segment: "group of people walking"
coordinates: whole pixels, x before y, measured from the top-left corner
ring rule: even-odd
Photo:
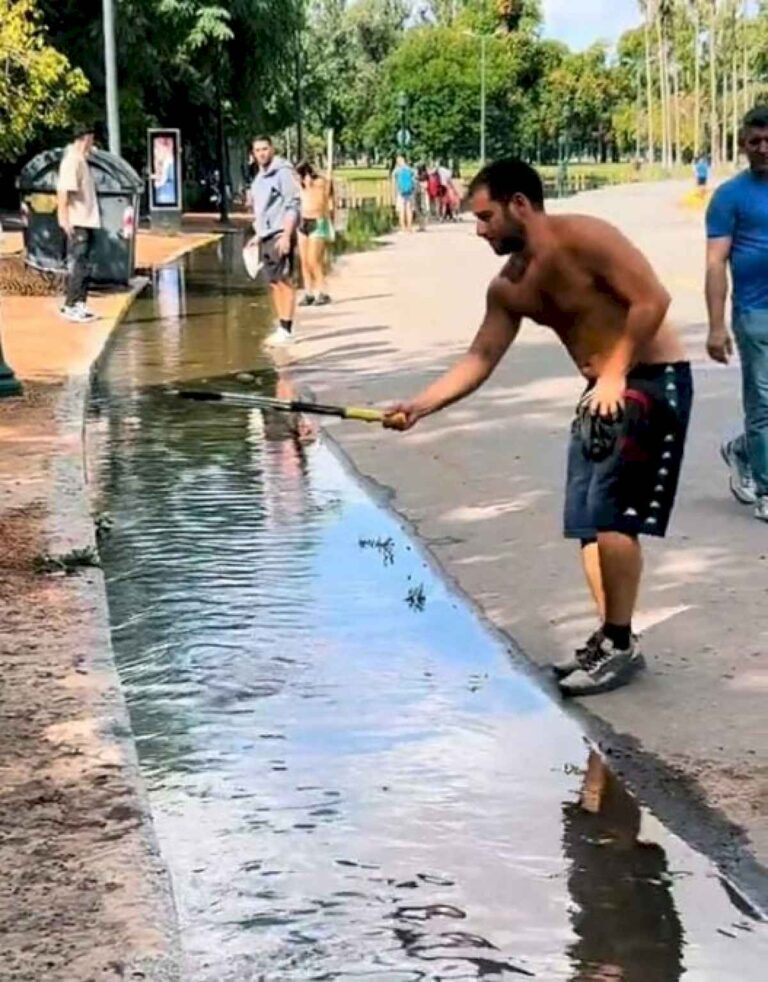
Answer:
[[[392,181],[399,228],[403,231],[412,231],[414,227],[425,228],[427,220],[452,221],[458,217],[462,196],[460,183],[446,163],[411,165],[403,155],[398,155],[392,174]]]

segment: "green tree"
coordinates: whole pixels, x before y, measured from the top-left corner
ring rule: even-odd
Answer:
[[[72,68],[66,57],[49,44],[35,0],[0,0],[0,160],[11,160],[21,155],[30,142],[45,129],[63,126],[70,121],[72,108],[77,98],[87,90],[88,84],[83,72]]]

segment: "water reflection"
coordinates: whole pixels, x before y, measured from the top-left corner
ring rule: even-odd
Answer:
[[[682,975],[683,930],[672,897],[671,878],[665,853],[658,843],[640,839],[641,812],[637,803],[606,767],[601,757],[593,751],[590,755],[579,801],[563,805],[563,849],[571,864],[567,883],[575,906],[571,917],[578,940],[568,948],[574,967],[573,982],[648,982],[676,982]],[[634,925],[631,934],[626,931],[627,923]]]
[[[156,296],[143,301],[115,344],[98,386],[89,429],[90,456],[99,509],[110,511],[114,527],[103,548],[113,639],[163,853],[171,870],[182,925],[189,980],[472,979],[622,979],[666,982],[687,972],[702,979],[759,979],[768,950],[760,924],[751,934],[731,930],[738,913],[703,859],[641,813],[624,791],[590,762],[586,792],[580,775],[586,747],[577,727],[509,662],[507,652],[438,577],[392,516],[370,500],[312,428],[286,417],[167,398],[157,383],[233,373],[226,385],[252,385],[284,396],[287,381],[266,370],[238,383],[235,374],[259,365],[256,343],[269,323],[254,316],[252,287],[233,270],[224,277],[215,250],[206,250],[188,264],[178,317],[166,317]],[[404,601],[420,585],[425,603],[415,610]]]

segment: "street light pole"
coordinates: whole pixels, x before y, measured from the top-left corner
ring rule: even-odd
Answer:
[[[480,161],[482,167],[486,162],[486,45],[487,39],[486,35],[480,35],[481,53],[481,108],[480,131]]]
[[[121,144],[115,44],[115,25],[113,0],[102,0],[103,8],[104,53],[105,65],[108,139],[110,153],[121,156]]]

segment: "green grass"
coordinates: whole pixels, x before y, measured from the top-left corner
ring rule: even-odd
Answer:
[[[593,175],[613,183],[627,182],[637,180],[660,180],[666,177],[689,177],[692,169],[686,165],[666,171],[658,164],[642,166],[638,176],[631,162],[601,164],[589,163],[569,163],[568,173],[574,176]],[[340,178],[352,182],[361,182],[386,179],[390,176],[387,168],[343,167],[333,172]],[[479,161],[462,161],[461,172],[465,178],[470,177],[480,169]],[[555,178],[558,170],[557,164],[544,164],[537,168],[544,178]]]
[[[334,176],[342,179],[358,181],[363,180],[376,180],[387,179],[389,175],[389,171],[383,167],[376,168],[354,167],[344,167],[334,170]]]

